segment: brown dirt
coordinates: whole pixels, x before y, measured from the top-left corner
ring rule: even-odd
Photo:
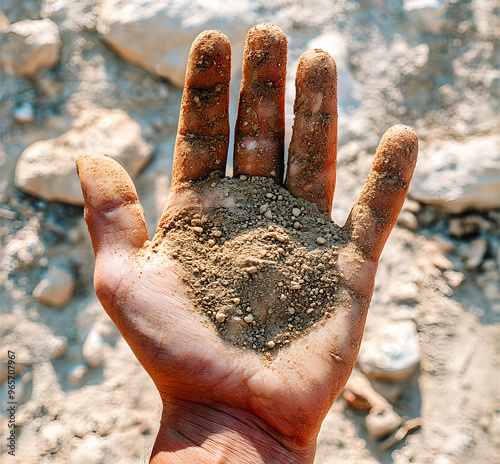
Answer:
[[[191,187],[205,196],[217,195],[225,198],[225,205],[193,216],[172,221],[155,236],[152,251],[165,250],[172,257],[181,262],[185,271],[184,278],[190,289],[196,309],[207,315],[223,338],[237,346],[267,352],[288,343],[302,334],[328,314],[335,305],[337,286],[340,276],[336,269],[337,249],[346,243],[342,229],[335,225],[327,215],[319,211],[316,205],[304,199],[296,198],[269,178],[242,176],[238,178],[209,179],[195,184]]]

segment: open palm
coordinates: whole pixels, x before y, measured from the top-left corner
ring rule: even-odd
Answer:
[[[416,160],[417,138],[411,128],[397,125],[386,132],[379,147],[368,180],[344,228],[352,241],[340,250],[337,264],[341,279],[335,311],[325,322],[279,351],[271,362],[254,352],[237,349],[221,339],[200,313],[196,312],[178,263],[162,253],[151,253],[143,212],[130,178],[116,162],[104,156],[83,155],[77,163],[85,199],[85,213],[96,256],[95,285],[98,298],[158,388],[164,405],[161,428],[152,455],[152,462],[253,462],[312,462],[320,424],[349,377],[357,355],[372,291],[378,258],[404,201]],[[171,193],[158,230],[179,216],[187,219],[218,206],[216,198],[225,196],[192,188],[192,182],[206,179],[211,173],[224,172],[229,141],[228,94],[230,71],[230,46],[226,37],[216,30],[200,34],[191,48],[175,152]],[[234,171],[238,175],[273,177],[280,184],[283,175],[284,91],[286,60],[286,38],[277,27],[267,24],[253,27],[247,38],[235,139]],[[290,147],[285,187],[293,194],[313,201],[322,211],[330,211],[335,183],[337,123],[336,108],[336,72],[334,60],[320,49],[305,53],[298,64],[294,131]]]

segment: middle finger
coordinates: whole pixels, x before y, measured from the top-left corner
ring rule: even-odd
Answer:
[[[249,31],[245,45],[243,71],[237,119],[235,128],[234,175],[262,176],[271,177],[281,183],[283,171],[284,147],[284,99],[285,89],[287,41],[286,37],[279,27],[266,23],[254,27]]]

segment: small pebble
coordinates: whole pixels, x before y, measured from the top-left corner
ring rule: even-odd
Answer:
[[[215,230],[212,232],[212,236],[213,235],[216,237],[221,237],[222,233],[220,230]]]
[[[272,212],[269,210],[267,210],[264,214],[264,216],[268,219],[272,219]]]
[[[68,346],[68,340],[63,336],[57,336],[49,341],[46,347],[47,352],[51,360],[57,359],[63,356],[67,350]]]
[[[240,300],[241,302],[240,298],[237,297],[233,299],[234,304],[240,304]]]
[[[292,212],[293,216],[294,216],[298,217],[301,213],[300,209],[296,207],[295,206],[292,210]]]
[[[213,239],[209,239],[207,243],[208,243],[208,245],[212,247],[213,246],[215,245],[216,241]]]
[[[272,349],[273,348],[275,347],[275,342],[271,340],[271,342],[270,340],[267,344],[268,347]]]
[[[245,322],[250,324],[251,323],[254,321],[254,317],[250,314],[246,316],[245,315],[244,320]]]
[[[247,176],[243,175],[241,175],[240,174],[239,179],[243,181],[247,180]]]
[[[70,371],[68,375],[67,380],[69,383],[74,385],[79,383],[83,380],[89,369],[88,368],[85,364],[81,363],[76,365],[70,370]]]
[[[326,238],[319,236],[321,237],[317,237],[317,243],[322,245],[326,243]]]
[[[216,314],[216,318],[217,322],[224,322],[226,318],[227,317],[225,313],[221,312],[219,312]]]
[[[83,355],[84,360],[88,366],[93,367],[98,367],[102,365],[104,361],[105,353],[105,343],[101,335],[98,331],[93,328],[89,333],[82,347]]]
[[[202,233],[204,229],[202,227],[198,226],[194,227],[193,226],[193,230],[197,233],[201,233],[200,234]]]
[[[300,222],[296,221],[297,222],[294,222],[293,226],[296,230],[297,229],[301,228],[301,226]]]

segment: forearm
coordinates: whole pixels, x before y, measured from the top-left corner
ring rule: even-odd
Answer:
[[[160,429],[153,450],[150,463],[155,464],[178,464],[182,463],[197,464],[225,463],[244,464],[271,464],[294,463],[306,464],[314,462],[315,443],[305,446],[297,446],[283,437],[279,437],[264,424],[258,424],[247,411],[215,409],[206,405],[191,404],[164,407]]]

